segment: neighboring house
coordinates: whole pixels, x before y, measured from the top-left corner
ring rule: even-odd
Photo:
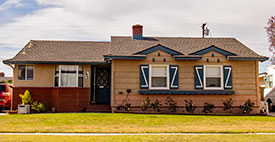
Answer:
[[[265,82],[264,96],[266,96],[272,89],[273,87],[274,89],[275,83],[274,84],[275,78],[275,65],[272,65],[268,67],[266,71],[267,72],[262,73],[263,78]]]
[[[199,107],[195,110],[200,113],[205,102],[212,102],[216,107],[215,112],[223,112],[222,103],[227,99],[232,98],[234,107],[233,112],[238,113],[242,111],[238,107],[243,104],[249,99],[256,103],[253,113],[259,113],[260,97],[258,83],[258,62],[267,60],[268,58],[257,54],[240,42],[234,38],[197,38],[175,37],[144,37],[142,34],[142,26],[138,25],[133,25],[133,36],[112,36],[110,42],[76,41],[59,41],[31,40],[14,58],[2,61],[6,64],[14,66],[14,83],[13,108],[15,110],[20,101],[18,94],[22,93],[27,89],[31,90],[34,99],[46,103],[48,109],[54,108],[59,112],[77,112],[102,109],[100,104],[109,105],[113,112],[119,111],[118,108],[127,96],[127,90],[131,89],[128,99],[128,103],[131,103],[131,111],[136,112],[141,110],[140,108],[142,101],[149,97],[152,103],[157,99],[161,101],[163,110],[167,109],[165,103],[165,99],[169,96],[176,101],[178,106],[182,108],[185,104],[184,99],[193,100],[194,104]],[[92,105],[99,108],[93,109]]]

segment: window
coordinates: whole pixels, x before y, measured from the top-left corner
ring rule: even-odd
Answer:
[[[223,77],[222,66],[216,65],[205,65],[204,68],[204,89],[223,89]]]
[[[267,88],[273,88],[273,75],[268,75],[266,78],[266,84]]]
[[[150,70],[149,85],[149,89],[169,89],[169,70],[168,65],[150,65]]]
[[[74,65],[58,65],[60,66],[56,66],[55,69],[54,83],[55,87],[83,87],[83,68],[82,66]]]
[[[34,66],[32,65],[18,65],[18,80],[33,80],[34,73],[33,69],[34,71]]]

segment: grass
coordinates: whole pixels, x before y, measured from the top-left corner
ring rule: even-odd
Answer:
[[[1,127],[0,128],[0,132],[71,132],[80,132],[84,133],[88,132],[92,133],[97,132],[107,133],[111,132],[120,133],[142,133],[163,132],[161,133],[171,132],[175,133],[182,132],[222,132],[229,133],[227,132],[235,133],[240,132],[244,133],[265,132],[275,132],[275,117],[261,116],[203,116],[181,115],[161,115],[139,114],[120,114],[84,113],[65,113],[63,114],[41,114],[19,115],[20,114],[12,115],[5,115],[0,116]]]
[[[17,142],[36,141],[45,142],[49,141],[54,142],[64,141],[69,142],[74,142],[78,141],[85,142],[99,142],[97,141],[104,142],[130,142],[128,141],[142,142],[146,141],[153,142],[167,142],[165,141],[174,142],[182,141],[187,142],[233,142],[231,141],[238,142],[268,142],[275,141],[275,136],[273,135],[161,135],[163,136],[158,135],[148,136],[149,135],[131,136],[40,136],[34,135],[30,136],[14,135],[16,136],[6,135],[0,135],[0,141],[11,142]]]

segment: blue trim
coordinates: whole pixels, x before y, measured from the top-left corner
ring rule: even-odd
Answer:
[[[178,89],[179,85],[178,87],[178,75],[179,69],[178,65],[170,65],[169,70],[170,78],[170,82],[169,86],[170,84],[170,89]]]
[[[143,39],[142,35],[135,35],[134,34],[133,39],[139,40],[142,40]]]
[[[159,50],[163,51],[172,55],[184,55],[182,53],[175,51],[159,44],[157,45],[152,47],[137,53],[136,54],[146,55],[151,53],[157,50]]]
[[[235,94],[235,91],[221,91],[217,90],[213,91],[212,90],[204,91],[206,90],[202,91],[153,91],[149,90],[151,91],[139,91],[139,94],[155,94],[159,95],[163,94],[174,95],[203,95],[201,94],[205,95],[203,94],[208,95],[230,95]]]
[[[58,61],[60,62],[56,61],[3,61],[4,64],[58,64],[71,65],[82,64],[97,65],[107,65],[111,63],[105,62],[70,62]]]
[[[149,87],[149,65],[140,65],[140,88],[143,89],[148,89]]]
[[[176,60],[201,60],[203,58],[201,57],[172,57]]]
[[[104,59],[128,59],[137,60],[141,60],[146,59],[146,56],[104,56]]]
[[[251,57],[253,58],[243,57],[228,57],[228,60],[254,60],[265,61],[269,59],[269,57],[255,58]]]
[[[216,47],[213,45],[209,47],[196,52],[189,54],[192,55],[201,55],[207,53],[211,51],[213,51],[217,52],[226,56],[234,56],[237,54],[232,53]]]

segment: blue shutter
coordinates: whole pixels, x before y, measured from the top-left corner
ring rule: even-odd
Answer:
[[[169,69],[170,77],[170,89],[178,89],[178,65],[170,65]]]
[[[224,89],[232,89],[232,66],[225,66],[223,67],[224,81]]]
[[[149,87],[149,65],[140,65],[140,88],[143,89],[148,89]]]
[[[195,89],[203,89],[203,77],[204,79],[203,75],[204,71],[203,73],[203,65],[195,65],[194,68],[194,72],[195,76],[194,74],[195,78]]]

